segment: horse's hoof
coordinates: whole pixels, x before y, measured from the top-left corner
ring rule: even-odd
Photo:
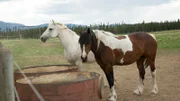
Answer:
[[[115,93],[114,96],[111,92],[109,95],[109,101],[116,101],[117,97],[117,95]]]
[[[141,91],[138,89],[137,88],[134,92],[134,94],[139,96],[142,95],[142,91]]]
[[[111,96],[109,100],[110,101],[116,101],[116,98],[113,96]]]
[[[151,93],[152,94],[158,94],[158,89],[156,88],[152,90]]]

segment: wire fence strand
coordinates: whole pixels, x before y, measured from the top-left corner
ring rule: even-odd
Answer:
[[[18,101],[20,101],[18,93],[16,87],[14,85],[14,90],[17,100]]]
[[[17,63],[14,61],[14,63],[21,73],[25,79],[28,83],[29,85],[32,89],[39,99],[41,101],[46,101],[44,99],[38,91],[34,86],[32,83],[23,72]]]

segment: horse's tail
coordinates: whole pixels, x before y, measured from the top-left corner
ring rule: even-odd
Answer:
[[[156,40],[156,38],[154,34],[148,33],[148,34]]]
[[[144,67],[145,69],[150,65],[147,58],[144,60]],[[156,42],[157,40],[154,34],[148,33]]]

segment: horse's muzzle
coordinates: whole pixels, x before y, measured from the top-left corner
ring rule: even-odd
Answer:
[[[42,42],[46,42],[47,38],[42,37],[40,38]]]
[[[81,55],[82,62],[86,62],[87,60],[87,55],[86,57],[82,57]]]

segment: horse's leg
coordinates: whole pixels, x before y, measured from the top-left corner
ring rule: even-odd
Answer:
[[[116,91],[114,87],[114,76],[113,67],[111,66],[107,67],[106,66],[105,74],[108,81],[109,85],[111,91],[109,97],[110,95],[109,101],[116,101],[117,100],[117,96]]]
[[[134,94],[138,95],[142,95],[144,87],[143,81],[144,79],[145,73],[145,69],[143,64],[145,59],[145,57],[141,57],[138,61],[137,59],[137,63],[136,61],[139,72],[139,83],[136,90],[135,89]]]
[[[154,61],[150,61],[150,66],[152,77],[153,81],[152,79],[152,84],[153,84],[151,93],[153,94],[157,94],[158,93],[158,89],[156,81],[156,73],[155,62]]]
[[[82,71],[82,61],[76,61],[76,63],[75,63],[79,70],[80,71]]]

